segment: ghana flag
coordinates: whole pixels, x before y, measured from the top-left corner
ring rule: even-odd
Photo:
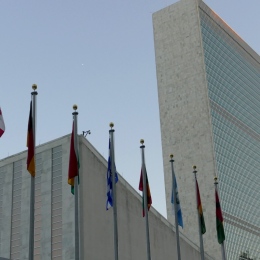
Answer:
[[[203,213],[202,205],[201,201],[199,188],[198,185],[197,178],[196,180],[196,184],[197,200],[197,207],[199,215],[199,219],[201,228],[201,233],[204,234],[206,233],[206,229]]]

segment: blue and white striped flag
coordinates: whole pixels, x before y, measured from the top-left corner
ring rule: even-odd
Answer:
[[[113,207],[113,200],[112,183],[112,177],[111,160],[111,141],[109,136],[109,155],[108,160],[107,177],[107,195],[106,210],[107,210],[111,207]],[[118,181],[118,174],[116,170],[116,165],[115,168],[115,183],[119,182]],[[115,162],[113,162],[114,164],[115,166]]]
[[[172,189],[172,193],[171,200],[173,212],[174,215],[174,201],[176,201],[177,207],[177,211],[178,225],[182,227],[183,229],[183,223],[182,214],[181,210],[179,197],[178,192],[176,177],[175,177],[173,185],[175,185],[176,197],[177,198],[175,198],[173,190],[173,186]]]

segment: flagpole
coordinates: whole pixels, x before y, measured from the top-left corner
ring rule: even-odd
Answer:
[[[79,254],[80,256],[79,250],[80,252],[79,245],[79,211],[78,213],[79,208],[78,206],[79,202],[78,185],[78,176],[75,176],[74,179],[74,190],[75,208],[75,260],[79,260],[80,259]],[[78,112],[76,111],[78,107],[76,106],[78,105],[73,105],[73,108],[74,112],[72,113],[73,117],[74,124],[74,150],[77,152],[78,150],[78,143],[77,120]],[[77,158],[78,158],[78,154],[77,154]]]
[[[202,234],[202,230],[200,218],[199,209],[197,208],[198,221],[199,231],[200,247],[201,260],[204,260],[204,247]],[[197,179],[196,172],[197,174],[196,167],[197,166],[193,166],[193,171],[195,179],[195,189],[197,205],[198,208],[198,198],[197,183]]]
[[[226,260],[226,255],[225,251],[224,240],[221,244],[221,250],[222,256],[222,260]],[[214,182],[215,188],[218,194],[218,189],[217,185],[218,185],[217,177],[214,177]]]
[[[31,175],[31,182],[30,201],[30,215],[29,234],[29,260],[33,260],[34,256],[34,214],[35,194],[35,177]],[[34,156],[36,157],[35,147],[36,139],[36,129],[35,125],[36,119],[36,97],[38,93],[37,94],[36,88],[37,90],[37,85],[35,84],[32,85],[33,92],[31,92],[32,104],[32,108],[33,128],[33,132],[34,144],[33,142],[34,148]],[[36,170],[36,164],[35,166],[35,172]]]
[[[117,216],[117,204],[116,187],[115,175],[116,176],[115,170],[116,172],[115,166],[114,147],[114,132],[115,130],[113,129],[114,125],[111,121],[110,125],[111,129],[109,131],[110,138],[111,142],[110,153],[111,164],[112,178],[112,188],[113,206],[113,210],[114,228],[114,254],[115,260],[118,260],[118,235]]]
[[[144,141],[142,138],[140,141],[141,144],[140,149],[141,147],[142,163],[142,171],[143,189],[144,209],[145,214],[146,232],[147,250],[147,259],[150,260],[151,260],[150,246],[149,229],[148,211],[147,198],[147,184],[146,171],[145,164],[144,147],[145,149]]]
[[[177,248],[178,260],[181,260],[180,248],[179,233],[178,221],[177,210],[177,205],[176,200],[177,196],[176,191],[176,186],[174,182],[175,182],[175,174],[173,164],[174,160],[173,159],[173,154],[171,154],[170,157],[171,166],[172,174],[172,181],[173,185],[172,185],[174,197],[174,206],[175,220],[176,234]]]

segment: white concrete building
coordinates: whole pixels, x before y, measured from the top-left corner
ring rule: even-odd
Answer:
[[[36,147],[35,214],[35,242],[34,259],[48,260],[52,259],[73,260],[75,251],[74,240],[74,197],[71,193],[71,187],[67,184],[70,140],[70,134],[45,144]],[[106,212],[106,178],[107,162],[83,136],[79,136],[80,172],[80,205],[81,255],[80,259],[97,260],[114,259],[113,232],[113,208]],[[18,259],[23,260],[28,259],[29,235],[30,175],[27,171],[26,166],[27,151],[4,159],[0,161],[0,257],[11,259]],[[146,253],[145,220],[142,216],[142,209],[141,196],[120,176],[117,186],[118,227],[119,237],[119,260],[143,260],[147,259]],[[174,227],[155,210],[151,208],[149,215],[151,254],[153,260],[176,259],[177,255]],[[182,259],[200,260],[199,248],[189,239],[181,234],[180,240]],[[213,258],[206,256],[208,260]]]
[[[169,153],[175,154],[175,167],[184,222],[184,234],[199,244],[197,218],[194,180],[192,166],[197,164],[198,178],[207,231],[204,237],[204,250],[217,259],[221,259],[221,253],[220,246],[217,241],[216,231],[214,185],[214,178],[217,174],[219,181],[219,192],[223,214],[226,237],[225,243],[228,260],[238,259],[241,252],[250,251],[250,258],[260,257],[260,159],[260,57],[212,10],[202,0],[182,0],[153,14],[154,34],[159,105],[167,206],[167,219],[174,224],[174,218],[171,213],[171,199],[172,179],[170,174]]]

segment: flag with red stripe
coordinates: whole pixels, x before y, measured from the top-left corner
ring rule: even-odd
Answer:
[[[149,185],[148,178],[145,166],[144,167],[144,168],[146,176],[146,189],[147,193],[146,191],[147,197],[147,209],[149,210],[151,206],[152,202],[152,199]],[[141,170],[139,186],[139,190],[141,191],[145,191],[144,190],[142,170]],[[143,217],[145,216],[145,212],[144,197],[144,192],[143,193],[143,197],[142,201],[143,207]]]
[[[216,189],[215,191],[216,207],[216,223],[217,235],[219,244],[221,244],[223,243],[225,239],[225,235],[223,223],[223,219],[222,212],[221,208],[218,193]]]
[[[70,146],[69,167],[68,172],[68,184],[71,185],[71,193],[74,194],[74,177],[78,176],[79,166],[79,164],[77,154],[75,147],[74,136],[74,123],[73,121],[72,130]]]
[[[0,137],[4,134],[5,130],[5,125],[2,113],[1,108],[0,109]]]
[[[197,178],[196,180],[196,184],[197,200],[197,207],[199,215],[199,219],[201,228],[201,233],[204,234],[206,233],[206,229],[203,213],[202,205],[201,201],[199,188],[198,185]]]
[[[32,100],[30,103],[30,110],[28,123],[27,140],[28,153],[27,154],[27,169],[31,175],[32,176],[34,177],[35,175],[35,150],[34,137],[33,124],[32,107]]]

